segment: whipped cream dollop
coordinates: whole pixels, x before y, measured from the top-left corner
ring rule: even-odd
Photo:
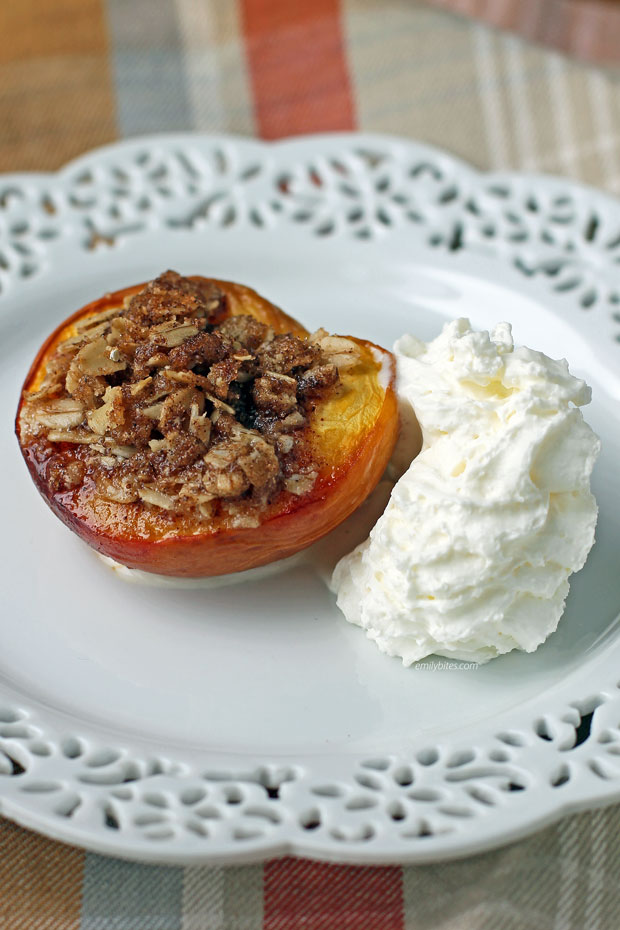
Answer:
[[[398,389],[407,422],[412,407],[422,430],[423,448],[394,486],[388,505],[365,541],[337,563],[331,585],[346,619],[363,627],[383,652],[400,657],[406,666],[431,654],[481,663],[514,649],[533,651],[557,628],[569,589],[568,576],[583,566],[593,542],[598,507],[590,490],[590,477],[601,444],[578,408],[592,399],[587,383],[570,374],[566,360],[556,361],[535,350],[514,346],[509,323],[500,323],[492,333],[474,331],[466,318],[446,324],[440,336],[427,344],[407,334],[397,341]]]

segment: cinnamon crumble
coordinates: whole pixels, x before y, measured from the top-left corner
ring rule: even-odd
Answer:
[[[88,484],[91,493],[103,501],[138,502],[161,513],[192,515],[199,519],[227,513],[234,526],[259,525],[261,513],[279,492],[301,495],[312,490],[321,463],[313,460],[306,434],[307,419],[318,397],[338,386],[339,372],[360,360],[355,342],[320,331],[303,339],[291,333],[279,334],[252,316],[227,316],[226,297],[213,281],[195,282],[168,270],[119,307],[79,319],[70,336],[56,346],[47,361],[45,377],[37,392],[26,393],[21,415],[24,440],[45,468],[48,482],[56,492],[73,492]]]

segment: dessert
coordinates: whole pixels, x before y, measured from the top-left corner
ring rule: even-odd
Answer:
[[[391,454],[398,430],[393,356],[369,342],[320,330],[311,335],[298,323],[250,289],[233,283],[198,277],[185,278],[170,270],[151,282],[111,294],[79,310],[47,339],[28,374],[18,410],[16,430],[22,453],[38,489],[59,518],[99,552],[131,568],[177,577],[205,577],[246,570],[290,555],[314,542],[347,517],[376,485]]]
[[[429,344],[405,335],[396,344],[399,398],[414,409],[423,435],[423,448],[393,489],[389,504],[365,541],[337,564],[331,583],[346,619],[363,627],[383,652],[402,657],[405,666],[432,654],[481,663],[515,648],[533,652],[557,627],[569,588],[568,576],[582,567],[594,540],[597,506],[588,483],[601,443],[585,421],[579,408],[591,399],[587,384],[569,373],[568,364],[524,347],[514,347],[509,324],[500,324],[493,333],[474,332],[466,319],[446,324],[440,336]]]

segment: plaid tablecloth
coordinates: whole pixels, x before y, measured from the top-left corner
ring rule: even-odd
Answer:
[[[482,19],[492,25],[516,31],[530,40],[568,52],[582,60],[617,66],[620,37],[620,4],[615,0],[428,0],[435,6]]]
[[[183,0],[24,0],[0,4],[0,170],[51,169],[89,148],[130,134],[174,130],[230,131],[269,138],[330,129],[365,129],[409,136],[442,146],[482,167],[534,170],[563,174],[615,191],[620,190],[620,85],[600,71],[580,65],[469,20],[447,15],[411,0]],[[403,928],[537,928],[616,928],[620,911],[620,807],[573,816],[519,844],[454,863],[422,867],[356,868],[285,859],[259,866],[226,868],[170,868],[131,864],[62,846],[0,819],[0,929],[5,930],[293,930],[399,930]]]

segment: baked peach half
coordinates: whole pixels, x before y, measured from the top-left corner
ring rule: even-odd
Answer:
[[[318,331],[313,334],[253,290],[234,283],[196,276],[185,278],[170,270],[151,282],[108,294],[75,313],[44,342],[26,379],[17,414],[16,430],[20,447],[35,484],[56,515],[94,549],[128,567],[169,576],[202,577],[237,572],[287,557],[319,540],[355,510],[378,482],[394,448],[398,427],[393,355],[367,341]]]

